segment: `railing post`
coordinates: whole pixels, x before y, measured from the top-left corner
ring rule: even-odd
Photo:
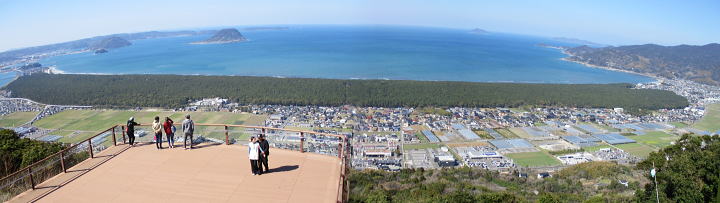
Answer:
[[[31,187],[34,191],[35,187],[35,183],[32,172],[32,167],[28,167],[28,171],[31,184]]]
[[[123,140],[123,144],[126,144],[127,143],[126,140],[125,126],[121,126],[122,136]]]
[[[299,151],[302,153],[304,153],[304,132],[300,132],[300,147]]]
[[[226,145],[227,145],[231,144],[229,142],[229,137],[228,126],[226,125],[224,126],[225,132],[225,137],[226,137],[225,141]]]
[[[87,148],[89,148],[90,158],[94,158],[93,149],[91,139],[88,139],[88,143],[89,147]]]
[[[113,142],[114,146],[117,146],[116,137],[115,127],[112,128],[112,132]]]
[[[261,128],[261,135],[264,137],[266,137],[266,129],[265,128]]]
[[[61,167],[64,173],[67,173],[66,167],[64,161],[64,153],[62,150],[60,153],[60,159]]]

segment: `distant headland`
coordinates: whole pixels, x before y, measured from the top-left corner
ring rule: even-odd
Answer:
[[[214,35],[210,38],[202,41],[193,42],[190,44],[216,44],[233,43],[247,41],[247,40],[238,30],[233,28],[228,28],[230,29],[223,29],[219,31]]]
[[[99,50],[100,49],[112,49],[119,48],[132,45],[132,43],[125,39],[120,37],[114,36],[110,37],[108,37],[101,40],[95,43],[92,43],[90,46],[91,49]]]
[[[477,34],[490,34],[490,32],[486,30],[478,28],[474,28],[476,29],[472,29],[470,32],[470,33]]]

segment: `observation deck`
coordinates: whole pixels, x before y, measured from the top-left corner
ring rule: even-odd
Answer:
[[[252,202],[345,202],[346,192],[346,155],[346,137],[314,132],[234,125],[196,124],[196,126],[208,126],[200,133],[209,134],[213,128],[225,129],[226,142],[203,142],[196,145],[194,149],[184,150],[181,142],[175,142],[175,148],[167,148],[167,140],[163,144],[164,149],[158,150],[147,136],[139,137],[141,142],[134,147],[125,144],[125,135],[120,133],[124,126],[119,125],[98,134],[2,179],[0,187],[5,191],[15,188],[31,187],[14,196],[6,197],[9,202]],[[269,160],[270,172],[256,176],[252,175],[245,142],[232,143],[233,134],[243,138],[247,136],[238,134],[254,133],[265,134],[271,145]],[[71,157],[89,154],[88,158],[72,163]],[[101,136],[107,137],[105,141],[96,140]],[[294,134],[300,138],[291,138]]]

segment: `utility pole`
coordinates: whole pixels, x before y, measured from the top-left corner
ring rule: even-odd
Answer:
[[[653,160],[652,164],[653,162],[653,169],[651,171],[651,176],[653,176],[654,180],[656,193],[656,197],[657,203],[659,203],[659,193],[657,181],[656,174],[655,164]]]

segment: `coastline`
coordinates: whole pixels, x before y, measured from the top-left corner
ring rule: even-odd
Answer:
[[[577,63],[583,65],[587,67],[600,69],[618,72],[620,72],[632,74],[639,75],[651,78],[657,81],[658,80],[665,80],[666,78],[661,77],[647,73],[641,73],[632,71],[605,66],[601,66],[587,63],[587,62],[578,61],[569,59],[571,57],[576,56],[566,51],[566,48],[562,47],[550,46],[543,46],[547,48],[557,49],[567,56],[560,59],[561,60],[569,62]]]
[[[48,68],[50,73],[53,74],[67,74],[66,72],[61,70],[56,67],[58,66],[51,66],[49,67]]]

